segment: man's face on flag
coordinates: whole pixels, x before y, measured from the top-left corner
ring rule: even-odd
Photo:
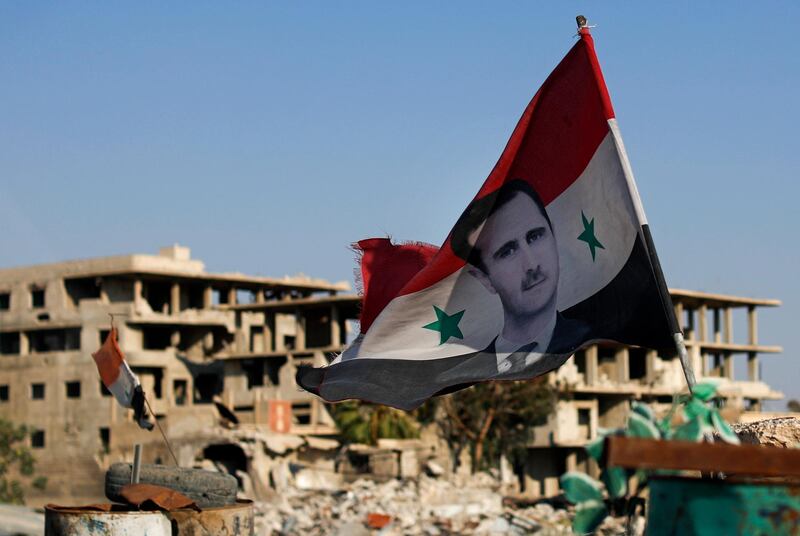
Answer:
[[[478,278],[489,291],[498,295],[506,313],[516,316],[533,316],[550,309],[555,303],[559,272],[559,261],[555,238],[548,222],[535,202],[525,193],[519,192],[505,204],[496,210],[474,234],[474,245],[479,251],[485,270],[475,268],[469,271]]]

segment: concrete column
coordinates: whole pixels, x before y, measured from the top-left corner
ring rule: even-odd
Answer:
[[[698,339],[703,342],[707,341],[708,334],[707,327],[707,305],[703,304],[699,306],[698,314],[699,320],[698,324],[699,330]]]
[[[177,348],[180,344],[180,331],[176,330],[172,332],[170,339],[170,345],[173,347]]]
[[[134,305],[137,310],[141,305],[143,301],[143,284],[140,278],[135,279],[133,285]]]
[[[261,424],[261,418],[262,410],[261,406],[262,392],[261,388],[255,388],[253,391],[254,422],[256,425]]]
[[[724,308],[724,321],[725,319],[724,330],[725,337],[724,339],[726,343],[733,343],[733,311],[730,307]]]
[[[646,382],[651,383],[655,382],[656,378],[656,366],[658,359],[658,355],[657,351],[653,350],[648,350],[645,356],[646,364],[646,377],[645,375]]]
[[[705,375],[704,364],[704,357],[699,346],[695,345],[690,348],[690,355],[692,362],[692,366],[694,371],[702,376]]]
[[[29,355],[30,351],[30,347],[29,338],[27,332],[22,331],[20,332],[19,351],[19,355]]]
[[[566,468],[567,472],[575,471],[577,467],[577,454],[574,450],[570,450],[566,456]]]
[[[593,345],[585,349],[586,368],[585,377],[586,386],[590,386],[596,384],[598,379],[598,349],[597,345]]]
[[[306,350],[306,320],[300,309],[295,310],[296,333],[295,336],[295,350]]]
[[[674,309],[679,329],[683,332],[684,324],[684,317],[683,319],[684,307],[682,302],[678,302],[674,304]]]
[[[258,304],[263,304],[265,301],[264,290],[259,288],[254,291],[255,303]]]
[[[723,358],[723,363],[722,376],[732,380],[734,379],[734,360],[733,355],[729,352],[725,352]]]
[[[236,305],[237,300],[236,299],[236,289],[232,287],[228,289],[228,295],[227,304],[230,305]]]
[[[206,286],[203,290],[203,309],[209,309],[212,307],[213,295],[213,290],[211,286]]]
[[[629,352],[628,347],[621,347],[615,352],[615,356],[617,376],[617,381],[621,383],[625,383],[630,381]]]
[[[755,306],[748,306],[748,343],[752,345],[758,345],[758,329],[757,314]]]
[[[339,346],[341,343],[341,331],[339,319],[339,311],[337,305],[332,305],[330,315],[330,342],[331,346]]]
[[[109,299],[107,291],[104,284],[103,285],[104,282],[101,277],[98,282],[98,283],[100,287],[100,299],[102,303],[109,303]]]
[[[749,352],[747,361],[748,365],[748,380],[753,382],[760,381],[759,372],[759,364],[756,352]]]
[[[170,314],[175,315],[180,312],[180,283],[173,283],[171,287],[170,300]]]

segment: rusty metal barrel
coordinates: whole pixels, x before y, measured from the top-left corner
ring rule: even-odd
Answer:
[[[137,536],[143,534],[150,536],[214,536],[222,534],[230,536],[253,536],[255,532],[253,502],[239,499],[236,504],[197,511],[189,509],[182,509],[169,512],[155,511],[137,511],[115,506],[111,511],[102,511],[96,508],[78,507],[61,507],[49,505],[45,508],[45,536]]]

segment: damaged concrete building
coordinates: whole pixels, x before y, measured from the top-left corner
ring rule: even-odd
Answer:
[[[170,463],[171,456],[157,432],[142,432],[103,387],[91,356],[106,338],[113,313],[121,346],[134,372],[139,376],[159,424],[169,438],[181,467],[211,463],[238,476],[244,490],[256,497],[268,497],[269,489],[285,489],[291,467],[314,467],[305,479],[322,478],[308,486],[335,486],[349,466],[337,458],[336,426],[318,398],[297,388],[293,378],[298,364],[324,365],[348,340],[350,322],[358,319],[359,297],[346,293],[350,286],[301,277],[279,279],[205,272],[203,262],[191,258],[189,249],[174,245],[155,255],[127,255],[0,270],[0,417],[31,427],[30,443],[38,460],[38,472],[50,478],[46,492],[29,491],[30,502],[95,500],[102,496],[103,471],[112,463],[131,459],[134,442],[144,444],[144,462]],[[631,347],[603,343],[584,349],[548,377],[559,398],[546,424],[530,428],[527,463],[519,468],[508,492],[538,497],[558,494],[558,477],[566,470],[598,471],[581,448],[604,428],[623,427],[632,400],[641,400],[665,411],[686,383],[677,356]],[[760,379],[759,355],[780,352],[782,348],[759,343],[757,308],[779,306],[781,302],[672,289],[672,295],[698,379],[718,377],[729,421],[747,420],[761,409],[762,401],[783,398]],[[453,470],[448,447],[424,438],[424,448],[415,442],[352,451],[380,462],[367,464],[376,478],[413,478],[426,458]]]
[[[158,255],[132,255],[90,259],[0,270],[0,417],[31,427],[30,443],[38,461],[38,473],[49,477],[48,488],[42,498],[95,498],[102,495],[103,471],[111,462],[128,459],[133,442],[145,443],[145,461],[169,461],[158,432],[141,432],[101,383],[91,355],[107,336],[112,313],[119,332],[119,343],[132,369],[139,376],[155,415],[175,444],[181,462],[190,465],[198,455],[230,463],[243,453],[227,452],[225,444],[215,444],[214,434],[221,412],[243,424],[259,425],[275,433],[335,434],[332,419],[317,398],[296,388],[293,373],[299,364],[323,365],[331,353],[342,351],[351,321],[357,318],[358,298],[340,295],[349,285],[305,278],[273,278],[207,273],[202,262],[191,258],[189,249],[178,245],[162,249]],[[35,490],[28,495],[36,500]]]

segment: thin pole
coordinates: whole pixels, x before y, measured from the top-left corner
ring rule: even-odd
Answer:
[[[675,347],[677,351],[688,387],[689,393],[692,393],[696,381],[692,365],[689,359],[682,331],[676,317],[671,297],[669,293],[648,225],[646,223],[642,228],[646,246],[664,310],[670,325],[673,336]]]
[[[158,420],[149,403],[145,395],[144,400],[147,406],[163,439],[168,450],[176,466],[176,467],[180,467],[177,459],[173,451],[169,441],[166,436]]]
[[[134,445],[134,456],[132,468],[131,479],[131,483],[135,484],[139,483],[140,476],[142,445],[138,443]]]

